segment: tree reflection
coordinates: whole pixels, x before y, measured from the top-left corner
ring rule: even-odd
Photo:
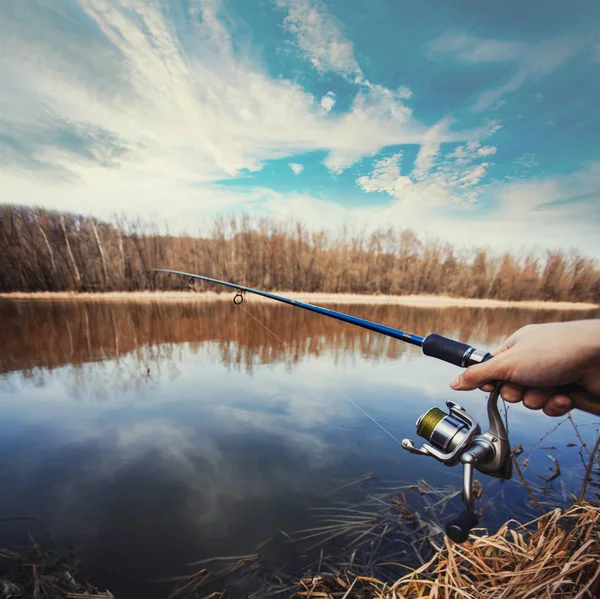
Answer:
[[[231,368],[251,373],[257,365],[284,363],[289,369],[305,357],[327,354],[336,364],[359,356],[364,359],[399,359],[411,347],[393,339],[298,309],[249,300],[241,308],[225,302],[174,303],[84,302],[0,302],[0,320],[3,330],[3,341],[0,345],[0,373],[19,371],[39,385],[45,384],[39,370],[49,372],[60,366],[73,365],[74,385],[82,383],[82,364],[97,363],[96,374],[102,380],[103,364],[110,360],[115,361],[117,368],[109,372],[123,384],[145,385],[155,369],[168,369],[175,375],[180,352],[184,349],[196,355],[200,350],[208,351],[211,358]],[[491,349],[515,330],[529,323],[596,317],[597,312],[475,308],[421,308],[405,306],[359,305],[339,308],[358,316],[424,335],[432,331]],[[85,368],[85,376],[90,377],[90,368]],[[259,324],[248,312],[264,325]]]

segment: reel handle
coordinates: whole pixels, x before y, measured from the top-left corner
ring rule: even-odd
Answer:
[[[465,510],[454,520],[448,523],[445,531],[448,537],[457,543],[462,543],[467,540],[470,532],[478,523],[478,516],[472,511]]]
[[[430,334],[423,339],[422,350],[424,354],[464,368],[483,362],[493,358],[492,354],[477,349],[472,346],[435,334]],[[600,398],[578,384],[569,384],[557,388],[555,392],[567,394],[571,399],[573,407],[600,417]]]

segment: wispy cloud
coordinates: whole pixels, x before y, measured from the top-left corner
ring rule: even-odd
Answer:
[[[355,56],[353,43],[344,35],[341,23],[328,11],[320,0],[276,0],[276,5],[280,8],[287,10],[287,15],[284,20],[284,28],[293,35],[295,45],[316,70],[322,73],[329,72],[334,72],[355,83],[363,83],[365,78]]]
[[[491,62],[506,62],[518,60],[527,45],[517,41],[494,40],[476,37],[465,32],[451,31],[443,34],[438,38],[427,43],[425,47],[428,55],[433,58],[439,55],[449,55],[455,60],[468,64]]]
[[[222,179],[261,169],[265,161],[314,150],[326,151],[325,165],[338,173],[364,156],[374,154],[389,144],[420,144],[427,129],[415,117],[407,103],[411,92],[405,88],[393,90],[374,84],[360,85],[347,112],[333,112],[335,96],[331,91],[319,100],[290,79],[270,77],[262,66],[236,50],[221,15],[218,1],[196,0],[180,24],[169,19],[158,1],[138,2],[134,0],[81,0],[78,9],[43,3],[43,10],[32,4],[19,5],[19,10],[9,10],[0,25],[4,51],[0,57],[0,70],[4,84],[0,93],[0,127],[3,132],[1,184],[22,197],[33,197],[71,208],[97,195],[112,196],[120,208],[125,195],[134,210],[169,197],[170,208],[179,201],[190,209],[201,208],[209,190],[200,188]],[[325,46],[315,46],[314,60],[320,69],[334,69],[358,81],[360,72],[350,46],[339,33],[338,22],[319,5],[312,8],[303,2],[288,2],[289,23],[303,47],[314,39],[302,37],[306,17],[315,35],[327,38]],[[440,142],[468,139],[471,133],[446,131]],[[71,32],[74,19],[84,24],[83,32]],[[62,188],[47,189],[48,180],[64,184]]]
[[[297,163],[288,163],[288,165],[295,175],[299,175],[304,169],[304,165]]]
[[[154,218],[171,218],[192,232],[199,220],[223,211],[246,211],[332,223],[377,226],[393,222],[451,236],[462,230],[456,214],[469,221],[493,213],[504,223],[514,223],[507,215],[509,176],[531,177],[539,164],[516,162],[522,152],[535,153],[536,162],[551,170],[552,161],[536,143],[520,148],[486,140],[500,125],[484,122],[478,114],[452,113],[445,104],[426,97],[418,77],[404,85],[383,85],[368,79],[366,72],[380,58],[362,55],[352,40],[352,22],[344,23],[328,11],[326,0],[271,0],[270,9],[280,22],[272,28],[278,45],[290,48],[274,72],[249,36],[231,37],[235,24],[218,0],[165,3],[160,0],[78,0],[66,3],[32,0],[2,4],[0,14],[0,183],[4,200],[106,215],[121,210]],[[563,36],[536,43],[478,37],[466,32],[448,32],[425,46],[431,59],[447,59],[464,66],[493,64],[505,68],[505,78],[478,96],[475,109],[502,108],[501,115],[510,115],[510,94],[530,82],[552,74],[580,53],[589,69],[595,70],[592,38]],[[309,160],[321,160],[334,177],[353,166],[362,176],[343,177],[302,193],[284,194],[268,188],[257,173],[272,159],[291,165],[276,176],[293,178]],[[567,206],[586,240],[588,223],[561,195],[548,199],[551,205],[528,212],[550,232],[550,218]],[[364,196],[364,207],[344,207],[343,186],[355,179]],[[531,188],[513,187],[514,193],[551,189],[538,177]],[[493,182],[493,163],[505,161],[502,183]],[[369,206],[371,191],[386,195],[386,205]],[[408,163],[406,145],[419,146],[414,165]],[[297,77],[298,55],[312,77]],[[298,187],[312,183],[303,175],[294,181]],[[558,134],[560,119],[554,128],[545,130],[547,137]],[[399,81],[400,64],[388,81]],[[544,109],[553,101],[545,90]],[[574,151],[569,168],[578,169]],[[223,183],[240,178],[236,187]],[[518,127],[518,117],[506,122]],[[335,5],[341,19],[343,4]],[[577,198],[592,192],[580,189]],[[418,112],[424,104],[426,120]]]
[[[591,225],[600,226],[600,162],[596,161],[589,164],[580,170],[566,174],[531,178],[526,181],[520,181],[512,182],[502,186],[498,192],[501,207],[517,216],[534,212],[546,212],[545,216],[555,218],[557,224],[566,225],[565,219],[586,218]],[[575,238],[570,242],[575,245]]]
[[[439,162],[439,173],[433,172],[426,181],[415,181],[410,170],[404,175],[401,156],[396,154],[377,161],[371,173],[359,179],[358,184],[364,191],[386,193],[393,201],[386,205],[347,207],[335,202],[300,194],[270,194],[265,207],[275,216],[282,220],[301,213],[306,223],[319,229],[326,221],[330,227],[345,225],[362,231],[395,226],[411,228],[421,235],[435,237],[452,242],[458,247],[486,246],[496,250],[527,251],[538,249],[574,247],[592,256],[599,255],[600,249],[597,232],[600,225],[600,163],[596,162],[572,173],[533,178],[527,181],[491,182],[483,188],[474,184],[488,171],[487,160],[476,159],[477,151],[485,146],[472,145],[463,149],[469,159],[469,165],[454,168],[453,163],[464,159],[462,150],[454,160],[445,155]],[[485,206],[485,210],[467,210],[476,205]]]
[[[455,163],[458,165],[465,165],[477,158],[492,156],[497,153],[497,148],[494,146],[481,146],[480,142],[472,141],[464,145],[459,146],[447,155],[447,158],[451,159],[455,159]]]
[[[445,119],[432,127],[426,132],[415,162],[414,176],[418,179],[424,178],[433,166],[434,162],[440,151],[440,145],[439,140],[443,135],[439,135],[447,130],[450,124],[450,119]]]
[[[439,149],[438,145],[425,152],[421,149],[411,173],[404,175],[401,171],[402,153],[396,154],[375,162],[372,173],[358,178],[357,183],[362,190],[369,192],[377,191],[386,193],[397,200],[405,212],[422,213],[433,207],[451,207],[465,209],[472,209],[477,205],[480,193],[478,185],[487,174],[491,162],[480,160],[484,157],[491,155],[491,146],[481,147],[480,142],[470,142],[436,162]]]
[[[548,75],[564,65],[583,49],[587,42],[586,38],[579,36],[560,37],[530,44],[518,41],[485,39],[462,32],[448,32],[425,45],[426,52],[431,58],[446,57],[464,64],[501,63],[513,63],[513,71],[504,83],[482,93],[473,107],[478,112],[493,105],[497,107],[503,96],[517,90],[528,81],[533,81]]]

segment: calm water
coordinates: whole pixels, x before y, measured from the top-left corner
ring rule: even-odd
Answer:
[[[414,422],[422,412],[451,398],[459,401],[486,425],[484,393],[456,394],[447,386],[456,368],[421,356],[419,349],[287,306],[247,302],[238,308],[229,302],[189,304],[71,303],[0,303],[0,518],[31,516],[41,520],[59,544],[72,543],[84,559],[96,581],[122,597],[166,597],[168,587],[150,581],[187,572],[185,563],[211,556],[246,553],[278,529],[292,531],[311,524],[307,507],[327,505],[331,489],[340,482],[371,471],[377,479],[412,482],[425,477],[430,484],[460,484],[460,470],[446,468],[434,461],[408,454],[343,396],[347,395],[398,437],[415,437]],[[518,327],[533,322],[597,317],[598,313],[534,312],[521,310],[433,309],[375,306],[340,307],[341,310],[421,334],[435,331],[490,350]],[[576,449],[565,447],[574,437],[568,422],[532,451],[529,472],[549,467],[548,453],[560,458],[563,474],[554,484],[559,490],[574,487],[582,471]],[[512,406],[509,412],[511,443],[529,447],[558,422],[543,415]],[[483,524],[492,528],[507,517],[525,513],[524,498],[516,482],[502,487],[481,477],[492,506],[495,494],[502,493],[504,501],[485,511]],[[0,523],[0,546],[23,541],[26,528],[22,522]],[[595,418],[576,413],[583,435],[593,435]],[[278,339],[253,319],[248,312],[274,332]]]

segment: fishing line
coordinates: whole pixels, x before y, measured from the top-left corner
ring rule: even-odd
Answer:
[[[398,444],[402,445],[401,441],[396,437],[379,422],[346,394],[342,389],[337,386],[326,377],[322,378],[335,390],[351,403]],[[266,325],[245,308],[241,303],[235,303],[261,326],[271,334],[285,346],[290,351],[297,357],[301,357],[297,351],[295,350]]]

